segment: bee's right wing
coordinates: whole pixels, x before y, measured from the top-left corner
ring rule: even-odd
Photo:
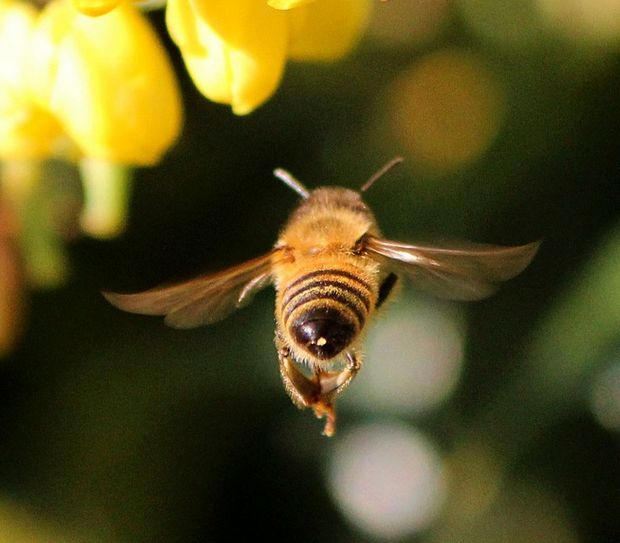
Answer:
[[[404,272],[412,278],[414,287],[442,298],[458,300],[477,300],[491,295],[497,288],[498,284],[519,274],[532,260],[538,249],[540,242],[511,247],[485,244],[463,243],[446,247],[414,245],[379,238],[367,233],[360,241],[360,247],[366,254],[382,260],[395,269]]]
[[[272,279],[272,265],[274,261],[286,257],[286,248],[277,248],[266,254],[227,269],[173,285],[156,287],[147,291],[131,294],[123,294],[108,292],[102,294],[113,305],[125,311],[147,315],[165,315],[166,324],[175,328],[191,328],[212,323],[222,319],[238,308],[248,303],[256,292],[269,284]]]

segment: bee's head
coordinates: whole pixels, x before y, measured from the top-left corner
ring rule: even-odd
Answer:
[[[365,202],[361,193],[352,189],[336,186],[322,186],[315,189],[310,193],[308,198],[299,207],[307,206],[307,207],[351,210],[360,213],[370,213],[370,209]]]
[[[304,185],[289,172],[281,168],[276,168],[273,173],[278,178],[300,195],[304,199],[308,199],[311,195],[313,191],[308,190]],[[402,157],[397,156],[389,161],[377,171],[360,187],[359,192],[362,193],[369,189],[375,182],[395,166],[399,164],[403,161]]]

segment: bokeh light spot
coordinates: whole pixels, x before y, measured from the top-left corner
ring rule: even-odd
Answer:
[[[394,414],[423,412],[437,406],[452,393],[458,382],[462,367],[464,336],[462,320],[455,305],[428,298],[416,298],[413,303],[408,295],[392,306],[386,314],[381,316],[371,329],[367,338],[364,368],[357,378],[355,385],[343,400],[358,407]]]
[[[435,0],[431,2],[424,0],[409,0],[405,2],[388,2],[375,7],[368,33],[378,41],[389,46],[400,47],[411,45],[421,45],[434,39],[443,29],[449,19],[452,3],[448,0]]]
[[[29,510],[20,503],[0,495],[0,542],[5,543],[58,543],[71,541],[75,542],[88,541],[85,537],[62,529],[39,514]],[[95,541],[94,537],[90,541]]]
[[[416,165],[429,173],[443,174],[459,169],[479,158],[493,142],[503,122],[505,106],[504,90],[483,60],[474,54],[454,49],[436,52],[426,56],[403,74],[388,87],[386,122],[389,131],[397,146],[412,154]]]
[[[595,45],[604,45],[617,44],[620,40],[620,2],[616,0],[538,0],[538,5],[541,13],[551,27],[571,40],[577,40]]]
[[[449,528],[436,539],[437,543],[451,543],[455,541],[462,543],[523,543],[527,542],[546,543],[578,543],[578,539],[573,521],[562,503],[556,496],[542,488],[540,484],[525,482],[511,482],[488,510],[468,522],[466,529],[451,533]]]
[[[427,528],[438,515],[446,495],[446,486],[441,458],[432,444],[420,433],[402,424],[384,424],[374,423],[356,427],[343,435],[339,440],[329,461],[327,472],[328,487],[338,507],[349,521],[363,531],[374,536],[389,538],[401,537]]]

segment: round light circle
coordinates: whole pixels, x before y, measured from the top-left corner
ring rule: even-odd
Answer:
[[[337,443],[327,467],[327,485],[337,506],[348,520],[359,529],[373,536],[392,539],[421,531],[430,526],[439,513],[446,494],[446,484],[441,458],[432,444],[420,433],[405,425],[393,423],[387,424],[373,423],[356,427],[343,435]]]

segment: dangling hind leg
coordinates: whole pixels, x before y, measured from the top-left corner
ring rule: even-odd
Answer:
[[[347,365],[345,369],[337,373],[321,372],[317,372],[316,374],[320,388],[320,398],[312,407],[317,418],[326,418],[323,434],[327,436],[332,436],[335,431],[336,416],[334,403],[336,398],[350,383],[360,370],[361,366],[361,358],[356,353],[347,351],[346,355],[347,361]]]

